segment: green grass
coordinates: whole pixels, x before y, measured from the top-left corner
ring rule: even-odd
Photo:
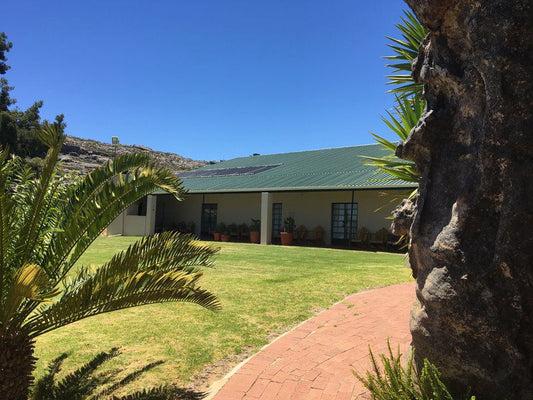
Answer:
[[[150,362],[161,360],[166,362],[141,376],[129,389],[173,383],[186,384],[206,365],[229,356],[267,344],[267,336],[281,333],[312,316],[315,310],[326,308],[349,294],[366,288],[383,286],[410,280],[410,271],[405,265],[405,256],[397,254],[363,252],[318,248],[267,246],[233,243],[221,243],[216,268],[205,270],[202,286],[217,294],[223,306],[222,312],[214,313],[190,304],[172,303],[144,306],[89,318],[44,335],[36,341],[37,376],[41,376],[49,360],[64,352],[71,353],[65,363],[66,370],[87,361],[98,352],[119,345],[123,353],[104,367],[123,370],[123,374],[134,371]],[[85,264],[100,264],[137,239],[129,237],[102,238],[94,243],[79,262]]]

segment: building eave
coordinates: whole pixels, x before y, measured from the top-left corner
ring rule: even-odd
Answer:
[[[254,188],[244,188],[222,189],[191,190],[187,190],[187,193],[191,194],[228,193],[250,193],[273,192],[302,192],[325,191],[347,191],[370,190],[411,190],[417,188],[418,184],[402,184],[400,185],[388,185],[378,186],[374,185],[356,186],[341,186],[319,187],[314,186],[302,187],[276,187]],[[166,192],[158,190],[153,194],[163,194]]]

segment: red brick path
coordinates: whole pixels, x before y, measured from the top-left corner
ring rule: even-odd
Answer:
[[[364,388],[354,376],[352,370],[361,373],[370,368],[370,360],[368,354],[368,344],[376,355],[385,352],[388,337],[395,352],[399,344],[402,352],[406,350],[410,342],[409,323],[409,311],[414,298],[414,283],[407,283],[377,289],[352,295],[329,309],[312,318],[272,343],[247,361],[237,372],[233,374],[213,399],[218,400],[265,400],[269,399],[278,400],[317,399],[326,400],[363,399],[367,398]]]

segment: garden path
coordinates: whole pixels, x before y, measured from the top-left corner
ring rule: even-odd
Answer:
[[[371,367],[368,346],[370,345],[374,354],[386,353],[386,341],[388,337],[395,354],[399,346],[404,355],[411,340],[409,329],[409,311],[415,295],[415,283],[411,282],[367,291],[354,294],[305,322],[268,345],[235,369],[219,384],[220,390],[213,389],[208,399],[219,400],[293,400],[302,399],[341,400],[364,399],[369,398],[363,386],[355,377],[351,371],[362,373]]]

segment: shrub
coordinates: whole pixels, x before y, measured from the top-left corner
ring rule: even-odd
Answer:
[[[44,161],[42,158],[36,157],[32,157],[34,158],[30,158],[26,159],[27,165],[34,171],[38,172],[42,171],[44,163]]]
[[[289,233],[294,231],[295,223],[295,222],[294,218],[290,217],[287,217],[284,221],[284,232],[289,232]]]
[[[393,354],[389,341],[387,341],[388,351],[388,355],[380,354],[379,359],[381,360],[382,368],[378,367],[378,361],[370,349],[370,355],[372,363],[372,371],[367,371],[364,377],[354,372],[352,373],[359,379],[370,393],[373,399],[380,400],[455,400],[441,379],[441,374],[436,367],[425,358],[422,370],[417,372],[414,362],[414,349],[404,366],[401,359],[402,355],[398,349],[397,355]],[[461,399],[475,400],[475,396],[464,395]]]

